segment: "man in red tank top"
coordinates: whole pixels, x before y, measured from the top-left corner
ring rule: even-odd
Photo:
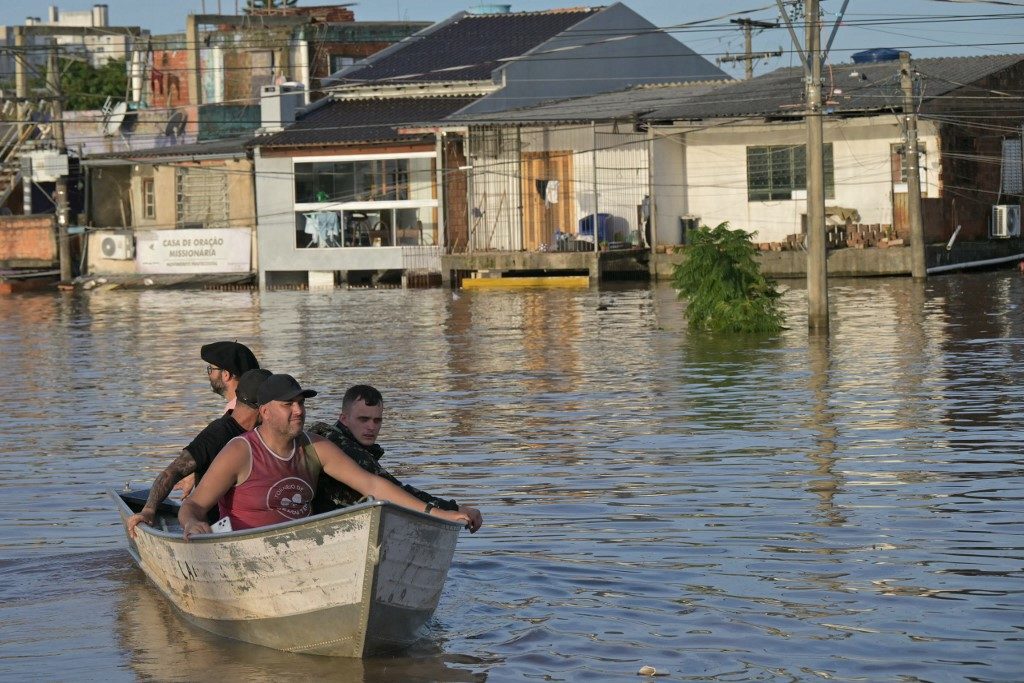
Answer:
[[[206,518],[207,511],[219,502],[221,514],[231,518],[233,529],[249,528],[301,518],[310,514],[310,501],[316,488],[318,473],[310,471],[303,454],[304,445],[311,443],[323,471],[363,494],[466,525],[471,521],[465,512],[441,510],[421,501],[389,481],[364,470],[336,446],[322,437],[304,432],[305,399],[317,395],[315,391],[302,388],[292,376],[281,374],[268,377],[259,388],[258,399],[261,424],[256,430],[231,440],[216,457],[197,488],[182,504],[179,517],[185,540],[196,534],[212,533]]]

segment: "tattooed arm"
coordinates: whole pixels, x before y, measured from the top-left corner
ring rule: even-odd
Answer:
[[[140,512],[133,515],[128,519],[127,529],[133,539],[136,533],[135,528],[140,522],[151,526],[154,521],[157,507],[170,493],[172,489],[180,480],[196,471],[196,461],[187,449],[183,449],[177,458],[164,470],[157,476],[149,493],[146,504]]]

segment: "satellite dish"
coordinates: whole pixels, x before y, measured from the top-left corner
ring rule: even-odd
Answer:
[[[164,129],[164,135],[175,139],[183,134],[187,121],[187,116],[186,112],[176,111],[171,114]]]
[[[128,111],[128,106],[126,102],[119,102],[111,108],[109,113],[104,119],[103,128],[105,136],[112,136],[117,135]]]

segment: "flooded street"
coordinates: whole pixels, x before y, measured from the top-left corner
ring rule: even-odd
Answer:
[[[468,291],[428,290],[343,290],[324,292],[101,291],[0,297],[0,556],[0,680],[277,680],[318,677],[348,681],[636,680],[639,667],[651,665],[668,680],[1020,681],[1024,649],[1024,474],[1020,432],[1024,406],[1024,278],[1014,271],[932,277],[926,284],[903,279],[832,280],[831,335],[808,339],[803,281],[784,281],[788,329],[773,339],[707,339],[688,333],[682,304],[667,285],[579,290]],[[198,346],[221,338],[251,345],[263,365],[322,392],[307,402],[309,422],[335,418],[347,386],[374,383],[385,395],[384,462],[403,482],[482,508],[485,524],[479,534],[462,534],[439,608],[423,641],[401,658],[340,660],[282,653],[209,635],[183,621],[133,564],[108,489],[148,483],[223,406],[209,388]]]

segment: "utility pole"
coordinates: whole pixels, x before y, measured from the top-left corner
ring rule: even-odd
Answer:
[[[808,67],[805,71],[807,108],[805,116],[807,131],[807,253],[808,324],[811,330],[817,332],[827,332],[829,327],[827,284],[827,260],[825,234],[824,196],[823,133],[821,101],[822,90],[821,69],[819,0],[805,0],[806,43]]]
[[[58,229],[58,252],[61,283],[69,283],[72,278],[69,231],[69,207],[66,175],[61,175],[56,178],[55,198]],[[58,54],[56,40],[52,40],[48,56],[47,83],[52,98],[51,113],[51,124],[58,155],[66,155],[64,129],[62,120],[63,114]]]
[[[911,273],[913,278],[919,280],[927,277],[924,238],[921,211],[921,206],[917,120],[913,89],[913,74],[910,59],[910,53],[903,51],[900,55],[900,78],[904,97],[903,110],[905,122],[904,133],[904,158],[907,187],[908,217],[910,225],[911,247]]]
[[[719,63],[745,61],[745,81],[753,78],[753,63],[755,59],[782,56],[782,51],[752,53],[752,28],[777,28],[779,24],[740,18],[742,19],[731,19],[729,22],[742,26],[744,33],[744,39],[745,47],[743,56],[728,56],[717,58],[715,62]]]

